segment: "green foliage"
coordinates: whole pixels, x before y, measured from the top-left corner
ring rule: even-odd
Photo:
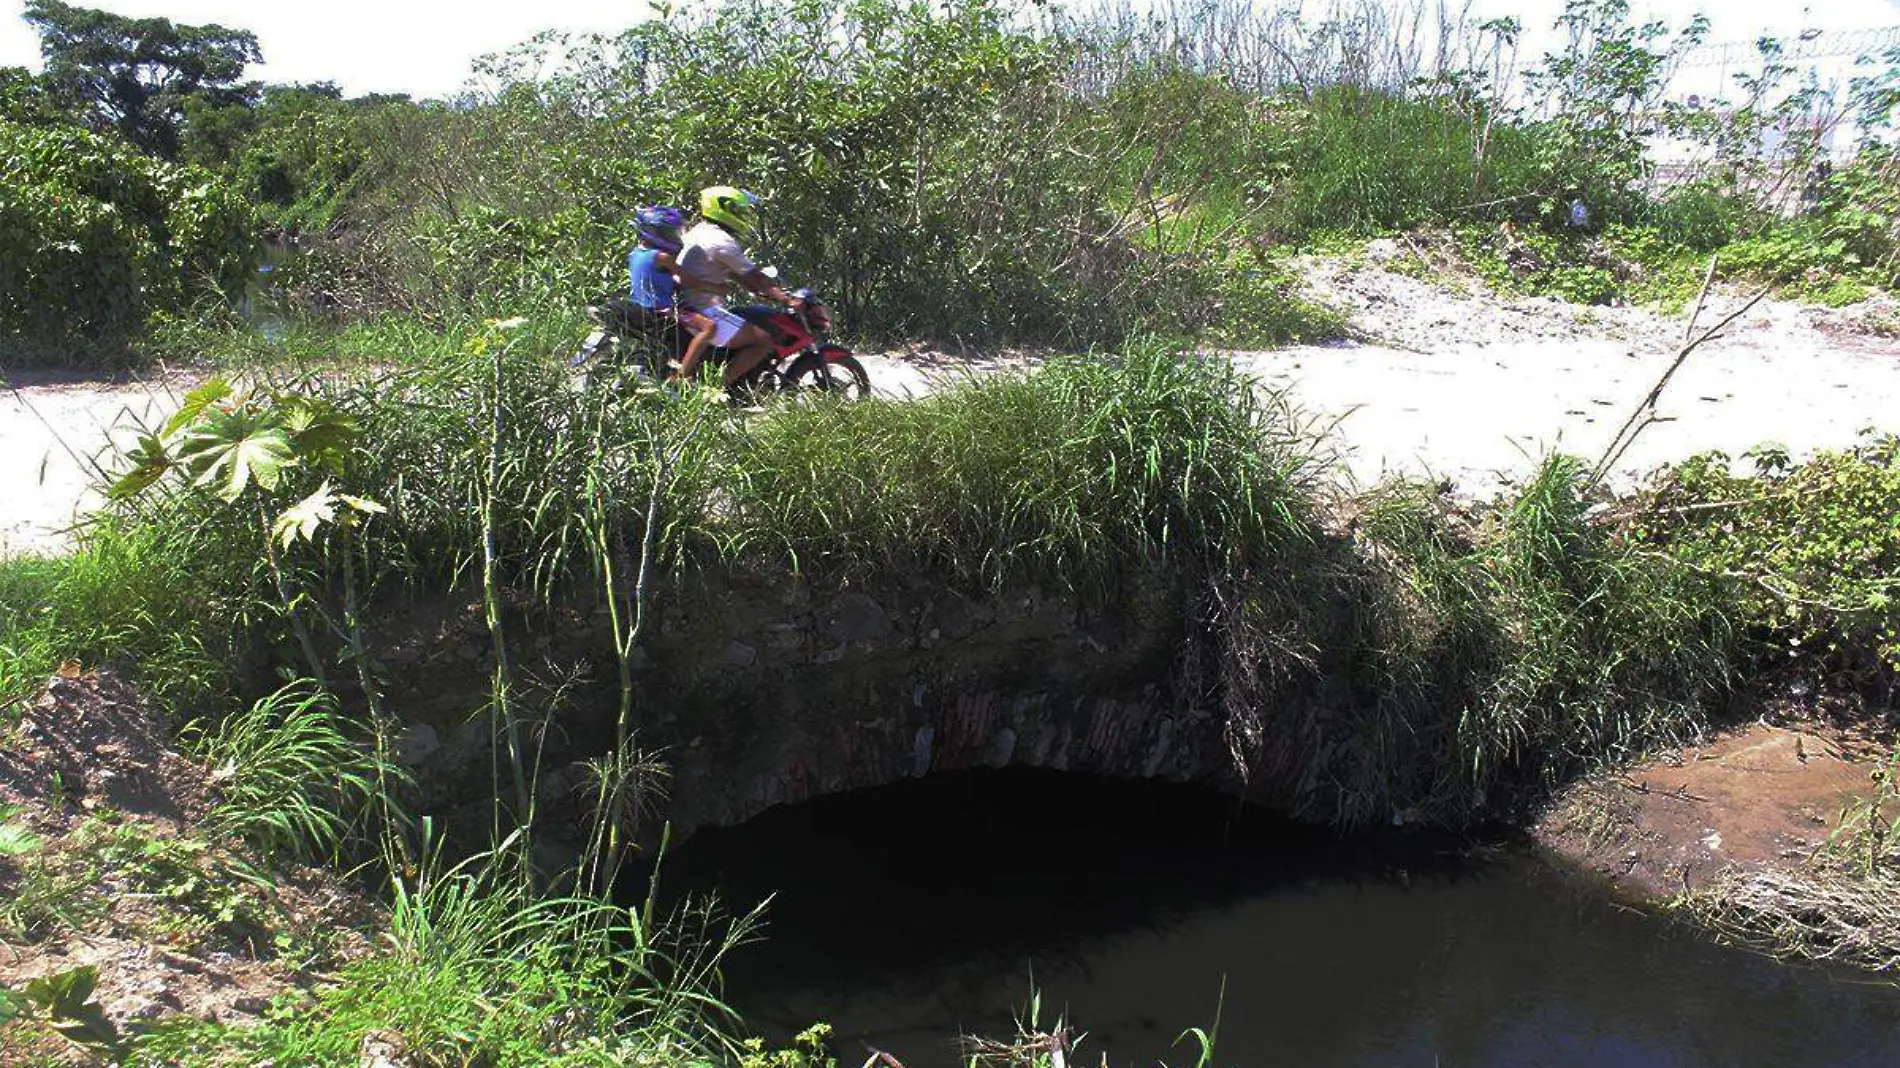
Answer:
[[[1549,118],[1537,124],[1536,151],[1545,170],[1563,181],[1563,187],[1547,191],[1565,201],[1577,195],[1601,217],[1624,218],[1636,206],[1638,181],[1646,175],[1645,144],[1647,118],[1656,113],[1670,62],[1706,38],[1708,18],[1698,15],[1671,40],[1667,26],[1659,21],[1631,22],[1629,0],[1569,0],[1556,24],[1568,39],[1565,49],[1550,55],[1528,76]]]
[[[383,510],[375,502],[332,491],[330,479],[343,476],[357,445],[358,427],[354,420],[318,396],[275,390],[239,391],[224,379],[213,377],[187,393],[178,410],[157,433],[144,434],[128,455],[130,467],[111,482],[107,497],[122,501],[145,493],[174,471],[192,491],[208,491],[228,506],[254,486],[264,496],[277,489],[291,471],[306,471],[325,479],[308,496],[285,509],[269,529],[287,545],[298,538],[310,539],[322,524],[338,521],[337,507],[341,503],[346,524],[351,515],[369,515]]]
[[[241,860],[196,836],[152,832],[148,825],[95,814],[57,844],[22,859],[11,897],[0,910],[0,936],[10,941],[39,942],[63,932],[81,932],[113,913],[119,894],[138,894],[143,906],[136,916],[121,913],[113,921],[131,934],[186,945],[242,941],[272,928],[291,924],[269,892],[267,879]]]
[[[653,19],[613,42],[543,39],[484,68],[497,91],[455,109],[352,110],[335,101],[310,110],[326,144],[351,156],[327,213],[338,233],[290,265],[325,299],[377,308],[419,308],[450,317],[574,304],[619,281],[633,206],[644,201],[685,202],[704,183],[736,180],[767,195],[762,254],[829,296],[850,328],[875,336],[935,335],[1080,343],[1120,339],[1137,330],[1176,334],[1216,327],[1228,336],[1275,339],[1323,332],[1331,324],[1290,295],[1290,278],[1228,256],[1260,227],[1261,186],[1248,176],[1285,137],[1243,96],[1213,80],[1162,69],[1120,91],[1113,108],[1098,108],[1064,86],[1074,42],[1025,30],[1006,3],[974,2],[945,6],[807,0],[791,6],[736,0],[703,16]],[[559,53],[563,73],[547,77],[543,57]],[[543,147],[526,155],[509,147],[527,141]]]
[[[0,718],[28,696],[64,661],[119,665],[163,705],[204,714],[229,690],[233,673],[232,650],[242,626],[234,626],[234,606],[208,580],[229,563],[221,542],[189,529],[130,528],[107,523],[81,533],[77,546],[64,557],[0,559]]]
[[[600,900],[542,892],[523,876],[520,839],[512,839],[497,850],[451,865],[431,849],[419,872],[393,881],[387,952],[350,964],[307,1005],[285,1002],[257,1026],[237,1028],[183,1021],[160,1028],[140,1043],[139,1054],[183,1067],[258,1063],[334,1064],[355,1061],[366,1038],[425,1063],[571,1065],[723,1063],[740,1057],[733,1016],[717,999],[718,963],[752,928],[749,918],[722,924],[704,907],[693,907],[661,924]]]
[[[210,936],[239,937],[264,929],[269,908],[263,877],[240,866],[198,837],[153,834],[136,824],[91,823],[80,831],[76,850],[94,874],[95,880],[106,873],[133,892],[147,895],[156,907],[155,930],[189,940]]]
[[[215,25],[179,25],[162,18],[131,18],[101,10],[78,7],[56,0],[28,0],[23,17],[39,34],[46,67],[44,80],[52,95],[96,129],[114,131],[140,150],[171,159],[180,150],[180,123],[188,103],[195,101],[226,105],[247,103],[255,95],[256,86],[238,84],[247,64],[262,61],[254,34]]]
[[[537,355],[548,342],[532,322],[511,334],[473,334],[460,361],[400,372],[369,387],[338,386],[323,403],[362,428],[351,471],[390,508],[346,556],[300,554],[283,562],[307,589],[334,588],[346,558],[380,589],[450,589],[478,567],[489,540],[479,515],[491,499],[498,581],[552,600],[617,565],[599,531],[639,542],[656,492],[655,550],[664,575],[719,561],[847,577],[930,574],[965,588],[1000,589],[1028,581],[1112,596],[1138,575],[1213,584],[1233,610],[1216,613],[1220,647],[1233,650],[1217,685],[1238,708],[1282,710],[1294,719],[1264,732],[1312,760],[1307,811],[1350,823],[1403,818],[1454,823],[1479,817],[1596,761],[1695,731],[1726,686],[1733,648],[1721,581],[1666,561],[1590,518],[1574,465],[1553,460],[1519,499],[1466,530],[1437,504],[1401,494],[1359,524],[1364,554],[1320,530],[1315,448],[1291,413],[1235,376],[1228,364],[1153,348],[1054,360],[1031,374],[993,376],[906,404],[794,405],[751,419],[652,387],[571,392]],[[1302,686],[1350,685],[1352,710],[1318,717]],[[211,585],[270,598],[242,554]],[[238,523],[196,508],[152,515],[160,526]],[[302,490],[254,488],[267,511],[283,511]]]
[[[22,811],[18,806],[0,805],[0,859],[21,857],[38,851],[45,843],[24,826],[10,821]]]
[[[1614,262],[1577,233],[1557,233],[1506,224],[1495,228],[1465,228],[1456,235],[1465,260],[1486,283],[1503,292],[1552,297],[1575,303],[1604,305],[1613,303],[1625,293]]]
[[[1645,510],[1639,533],[1663,552],[1698,570],[1734,576],[1737,610],[1773,660],[1793,659],[1829,667],[1856,682],[1875,680],[1900,667],[1900,606],[1895,577],[1900,568],[1900,440],[1880,436],[1850,450],[1821,452],[1805,463],[1793,463],[1785,451],[1767,446],[1750,454],[1753,472],[1738,475],[1727,455],[1705,454],[1673,468]]]
[[[123,1043],[117,1028],[105,1015],[102,1007],[91,999],[99,977],[95,966],[82,966],[27,982],[18,992],[0,986],[0,1029],[17,1020],[37,1020],[64,1038],[99,1053],[116,1056],[123,1053]]]
[[[1219,563],[1236,569],[1269,568],[1309,538],[1307,496],[1314,471],[1307,443],[1292,432],[1277,399],[1262,400],[1221,361],[1186,359],[1149,346],[1120,355],[1058,359],[1032,375],[983,380],[908,404],[800,409],[743,429],[747,441],[730,453],[745,459],[730,472],[733,510],[706,532],[733,550],[769,548],[791,559],[853,570],[938,569],[965,581],[999,586],[1012,581],[1054,578],[1072,585],[1104,587],[1132,567]]]
[[[136,328],[152,308],[176,307],[205,291],[237,292],[248,277],[252,254],[248,209],[221,183],[205,171],[157,162],[99,136],[68,127],[34,127],[0,121],[0,339],[29,362],[34,358],[100,363],[111,359],[115,345]]]
[[[1300,236],[1328,227],[1366,234],[1400,230],[1423,224],[1474,217],[1512,217],[1534,208],[1540,196],[1555,196],[1557,183],[1539,170],[1533,137],[1478,104],[1452,94],[1407,96],[1380,89],[1342,86],[1325,88],[1287,114],[1292,136],[1279,163],[1286,176],[1275,188],[1267,210],[1283,232]]]
[[[0,121],[32,125],[49,125],[59,123],[63,118],[42,77],[23,67],[0,67]]]
[[[259,700],[244,711],[224,718],[207,730],[195,749],[211,770],[219,801],[204,823],[207,833],[237,835],[263,850],[319,860],[334,856],[355,822],[381,791],[403,780],[400,768],[379,766],[376,753],[331,696],[302,679]]]
[[[259,106],[249,114],[249,128],[240,145],[228,151],[236,185],[257,205],[265,224],[288,233],[322,233],[332,228],[348,202],[373,198],[374,148],[390,113],[414,110],[405,98],[374,97],[345,100],[332,84],[267,87]]]
[[[906,404],[792,406],[759,420],[705,414],[654,391],[573,395],[532,353],[540,347],[531,331],[513,343],[506,358],[498,485],[498,545],[506,568],[543,586],[590,571],[587,503],[572,492],[598,473],[610,530],[642,529],[655,441],[673,440],[700,425],[670,474],[662,500],[663,557],[677,567],[700,554],[846,572],[922,568],[975,584],[998,585],[1025,577],[1100,588],[1131,565],[1228,559],[1263,566],[1304,539],[1305,493],[1314,474],[1305,439],[1290,427],[1277,400],[1258,398],[1224,361],[1185,358],[1157,346],[1055,361],[1031,375],[995,376]],[[457,364],[405,373],[384,388],[347,392],[332,401],[362,425],[361,485],[374,486],[391,511],[368,538],[383,564],[433,584],[465,571],[482,540],[474,524],[490,428],[468,418],[467,399],[492,393],[484,359]]]
[[[831,1026],[820,1023],[812,1026],[794,1036],[789,1047],[769,1049],[761,1039],[751,1038],[744,1040],[738,1068],[836,1068],[836,1059],[829,1050],[827,1043],[832,1031]]]
[[[1335,755],[1328,773],[1340,782],[1347,815],[1374,820],[1396,811],[1404,820],[1453,821],[1503,806],[1601,761],[1690,737],[1706,723],[1711,704],[1726,690],[1735,648],[1722,583],[1647,554],[1610,524],[1590,520],[1579,461],[1561,456],[1547,460],[1517,498],[1475,517],[1458,514],[1430,495],[1400,486],[1375,499],[1360,521],[1360,532],[1386,567],[1367,577],[1370,610],[1357,625],[1365,659],[1350,671],[1360,691],[1353,710],[1312,743]]]

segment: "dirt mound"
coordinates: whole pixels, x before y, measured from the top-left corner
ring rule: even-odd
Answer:
[[[210,803],[210,785],[205,771],[170,749],[170,733],[163,721],[124,681],[104,672],[83,673],[70,664],[27,706],[10,739],[0,747],[0,802],[38,807],[42,819],[63,823],[100,808],[179,823],[202,818]]]
[[[364,952],[374,913],[354,890],[330,873],[259,858],[241,842],[215,839],[199,826],[218,800],[208,771],[176,751],[164,721],[123,681],[107,673],[82,673],[68,668],[26,706],[18,723],[0,727],[0,825],[12,833],[13,849],[0,849],[0,986],[19,991],[30,981],[90,967],[98,975],[94,1001],[119,1030],[179,1016],[229,1024],[254,1018],[278,999],[311,989],[319,976]],[[78,1064],[101,1063],[102,1057],[27,1021],[0,1028],[0,1063]]]

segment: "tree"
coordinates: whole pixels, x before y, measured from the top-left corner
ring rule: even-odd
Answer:
[[[196,26],[178,25],[164,18],[137,19],[51,0],[27,0],[24,19],[40,33],[46,85],[69,108],[99,130],[115,130],[140,149],[170,159],[179,152],[186,102],[195,98],[209,105],[248,105],[256,101],[257,85],[240,81],[248,64],[262,61],[257,39],[251,32],[210,24]]]
[[[45,125],[59,122],[58,111],[42,79],[25,68],[8,66],[0,68],[0,120],[36,125]]]

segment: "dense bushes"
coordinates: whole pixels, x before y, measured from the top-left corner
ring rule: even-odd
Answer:
[[[1742,474],[1730,458],[1717,452],[1696,457],[1672,469],[1656,491],[1640,525],[1641,535],[1689,568],[1734,579],[1738,602],[1758,631],[1776,636],[1764,646],[1778,668],[1794,659],[1882,692],[1900,669],[1900,602],[1895,575],[1900,575],[1900,439],[1879,436],[1849,450],[1823,452],[1804,463],[1794,463],[1785,450],[1768,445],[1747,455],[1753,470]]]
[[[239,292],[253,260],[248,208],[222,182],[203,170],[161,163],[108,139],[69,127],[30,127],[0,121],[0,339],[10,363],[59,358],[120,341],[155,309],[181,307],[203,291]]]
[[[1633,20],[1621,0],[1574,0],[1562,16],[1572,42],[1512,82],[1512,28],[1442,16],[1443,50],[1428,58],[1369,10],[1340,9],[1319,24],[1217,1],[1195,11],[1073,18],[1007,0],[917,6],[888,0],[729,0],[706,11],[649,18],[616,38],[545,36],[477,66],[483,88],[444,105],[377,96],[348,101],[330,84],[271,87],[248,109],[188,109],[183,154],[218,168],[270,229],[300,236],[303,251],[274,272],[289,307],[348,318],[398,313],[434,323],[573,308],[617,283],[634,206],[649,201],[687,202],[707,182],[740,182],[767,195],[762,257],[829,296],[849,330],[874,338],[935,338],[1083,346],[1154,333],[1246,345],[1324,335],[1338,323],[1300,299],[1286,252],[1338,232],[1358,236],[1422,226],[1515,227],[1540,263],[1495,274],[1520,288],[1595,302],[1681,289],[1697,255],[1725,247],[1736,272],[1839,301],[1892,279],[1893,174],[1878,152],[1822,184],[1802,218],[1787,223],[1788,199],[1818,148],[1798,137],[1773,161],[1753,149],[1767,123],[1803,123],[1814,98],[1765,70],[1734,108],[1686,110],[1663,99],[1668,59],[1701,39],[1699,22],[1677,35]],[[125,295],[130,272],[149,293],[85,309],[78,333],[122,330],[169,299],[136,235],[88,208],[52,204],[45,190],[12,190],[4,210],[59,274],[94,268],[93,289]],[[1656,186],[1645,142],[1659,132],[1700,140],[1713,154],[1694,182]],[[44,300],[17,298],[15,336],[55,336]],[[1622,247],[1641,253],[1635,272],[1601,262]],[[1877,77],[1840,106],[1877,103]]]

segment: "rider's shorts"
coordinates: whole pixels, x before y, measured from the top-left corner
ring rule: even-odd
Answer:
[[[723,348],[729,346],[740,330],[748,324],[744,318],[721,306],[713,305],[694,310],[712,324],[711,345]]]

